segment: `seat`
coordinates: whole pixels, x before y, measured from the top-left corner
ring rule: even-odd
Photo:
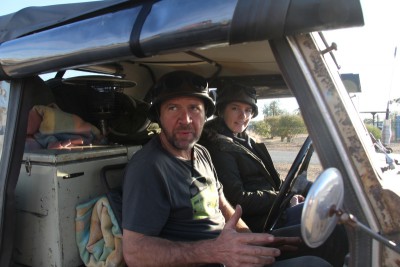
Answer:
[[[116,185],[115,179],[113,183],[111,183],[111,175],[114,171],[114,178],[117,170],[117,174],[122,181],[121,171],[125,169],[127,163],[120,163],[122,164],[107,165],[102,168],[100,174],[102,183],[106,191],[106,195],[109,202],[112,210],[117,220],[119,226],[122,231],[122,184]]]

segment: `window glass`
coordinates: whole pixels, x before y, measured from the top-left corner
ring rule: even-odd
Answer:
[[[0,81],[0,161],[1,159],[2,153],[4,140],[4,136],[6,128],[6,124],[8,108],[9,99],[10,85],[9,83],[4,81]]]

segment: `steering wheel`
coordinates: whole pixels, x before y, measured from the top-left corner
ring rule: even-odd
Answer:
[[[311,138],[308,136],[302,146],[290,168],[288,173],[284,181],[281,186],[276,198],[271,208],[265,223],[264,230],[265,232],[269,232],[274,229],[276,224],[280,218],[283,212],[287,207],[290,200],[294,194],[290,192],[293,183],[298,176],[302,173],[307,170],[313,151]]]

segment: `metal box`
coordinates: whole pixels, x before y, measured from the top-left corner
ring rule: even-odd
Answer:
[[[123,163],[127,162],[130,158],[140,147],[112,146],[107,147],[75,148],[71,150],[41,150],[35,153],[25,153],[16,190],[17,227],[13,258],[16,263],[25,265],[42,267],[46,266],[69,267],[79,266],[83,264],[80,258],[75,238],[75,228],[76,206],[106,192],[100,178],[100,171],[103,166]],[[122,178],[122,173],[118,176]]]

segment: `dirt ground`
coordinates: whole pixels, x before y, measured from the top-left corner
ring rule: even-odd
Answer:
[[[295,151],[299,151],[307,135],[301,135],[293,138],[292,142],[288,143],[286,141],[281,142],[279,136],[273,139],[269,139],[263,140],[269,150],[274,150]],[[319,174],[322,170],[322,167],[318,164],[310,164],[308,171],[308,176],[310,180],[314,180]],[[275,167],[281,175],[281,178],[285,178],[289,169],[292,164],[286,163],[274,162]],[[392,149],[393,153],[400,154],[400,143],[392,143],[388,147]]]

